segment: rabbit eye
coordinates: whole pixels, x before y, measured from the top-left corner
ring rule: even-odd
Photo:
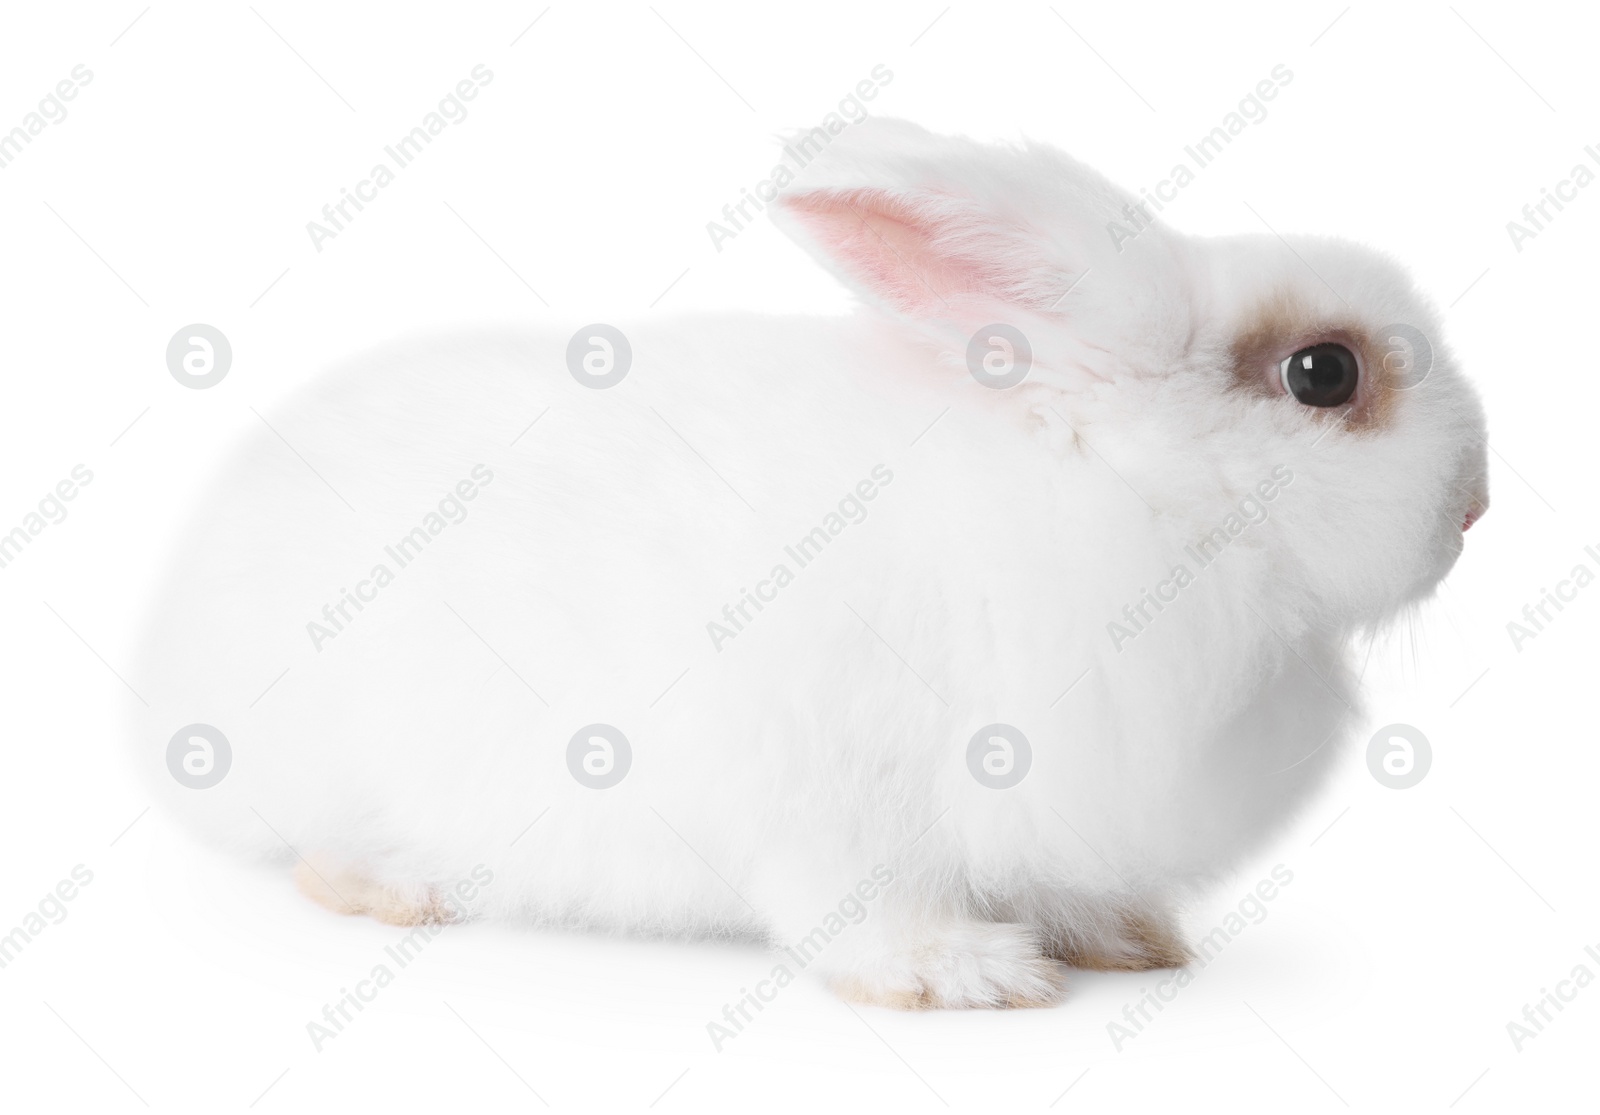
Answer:
[[[1299,350],[1283,362],[1280,369],[1284,389],[1304,405],[1319,407],[1335,407],[1346,403],[1354,394],[1359,378],[1359,365],[1353,353],[1343,345],[1335,343],[1322,343]]]

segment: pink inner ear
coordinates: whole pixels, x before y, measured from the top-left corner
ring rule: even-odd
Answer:
[[[939,214],[939,208],[955,206],[938,198],[915,205],[882,190],[860,189],[806,194],[786,199],[784,204],[800,219],[823,253],[859,287],[892,308],[917,317],[964,318],[975,297],[986,300],[1004,297],[1001,263],[980,261],[978,239],[950,214]]]

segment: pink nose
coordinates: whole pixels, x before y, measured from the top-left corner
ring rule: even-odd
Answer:
[[[1470,508],[1467,513],[1463,523],[1462,529],[1463,533],[1470,529],[1473,524],[1482,516],[1484,510],[1477,508]]]

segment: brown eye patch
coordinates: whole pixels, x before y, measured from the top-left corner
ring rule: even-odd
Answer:
[[[1392,385],[1385,382],[1389,375],[1382,353],[1372,342],[1369,330],[1350,316],[1330,316],[1318,313],[1308,304],[1292,295],[1279,294],[1261,303],[1244,321],[1229,346],[1229,364],[1235,389],[1246,391],[1358,429],[1382,429],[1391,423],[1398,394]],[[1343,405],[1324,408],[1306,407],[1284,390],[1280,370],[1285,359],[1302,350],[1323,344],[1342,345],[1355,355],[1360,365],[1360,380],[1352,399]]]

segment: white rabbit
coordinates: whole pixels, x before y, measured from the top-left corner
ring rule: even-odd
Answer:
[[[870,304],[852,319],[723,317],[624,326],[627,348],[603,328],[458,337],[392,346],[327,376],[244,445],[187,533],[152,614],[137,678],[136,758],[176,809],[216,842],[296,862],[307,890],[331,906],[404,923],[472,916],[674,935],[750,935],[772,942],[781,968],[816,972],[851,999],[902,1006],[965,1007],[1052,1003],[1063,993],[1062,966],[1145,969],[1185,962],[1177,904],[1259,847],[1307,801],[1359,719],[1346,641],[1431,593],[1461,552],[1463,529],[1488,506],[1484,418],[1440,341],[1437,316],[1392,262],[1344,241],[1261,235],[1201,240],[1176,233],[1091,169],[1045,146],[991,146],[873,119],[832,138],[769,206],[774,218]],[[1391,324],[1426,339],[1406,367],[1390,347]]]

